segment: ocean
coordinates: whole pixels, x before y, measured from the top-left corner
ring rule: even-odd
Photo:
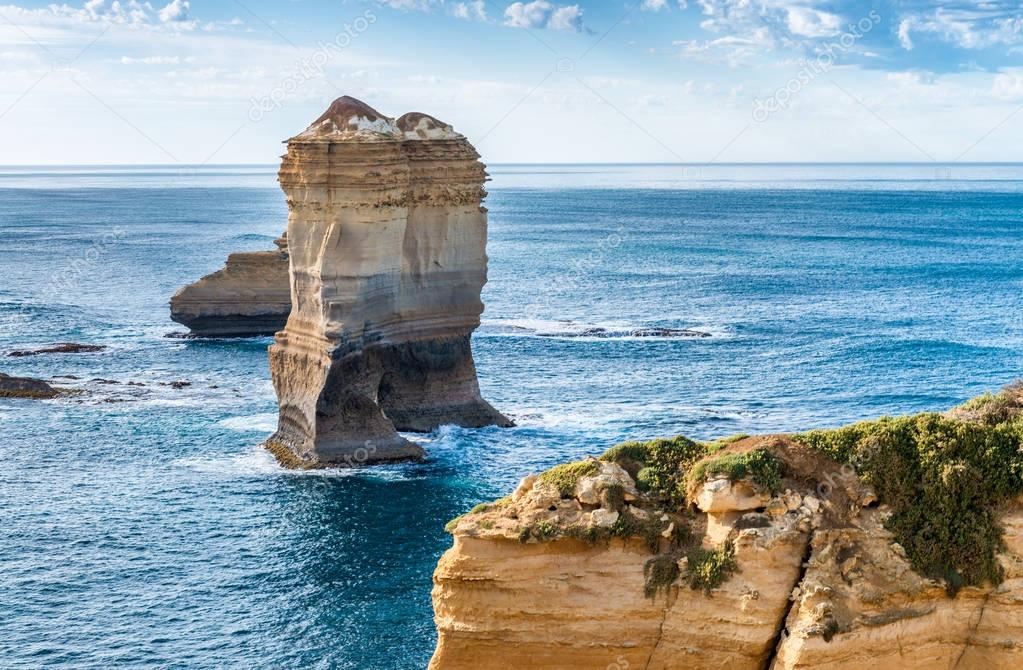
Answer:
[[[269,338],[201,341],[166,338],[183,329],[169,320],[168,299],[179,287],[219,268],[232,251],[268,249],[286,226],[287,212],[272,166],[0,168],[0,352],[67,341],[106,345],[105,353],[0,357],[0,373],[55,379],[86,393],[52,402],[0,400],[0,666],[7,668],[424,668],[435,644],[430,597],[432,569],[450,541],[443,524],[481,501],[505,495],[523,475],[597,452],[623,440],[682,434],[700,439],[831,426],[874,416],[943,409],[1023,375],[1023,165],[909,165],[491,165],[489,282],[483,293],[487,308],[473,344],[484,396],[519,424],[511,429],[468,430],[450,427],[416,438],[430,453],[425,463],[299,473],[282,470],[257,446],[275,427],[276,405],[267,364]],[[635,337],[637,328],[694,329],[710,337]]]

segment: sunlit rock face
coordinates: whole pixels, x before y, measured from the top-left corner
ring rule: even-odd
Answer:
[[[280,405],[279,428],[267,444],[283,463],[299,468],[422,458],[423,451],[396,431],[426,431],[448,423],[466,426],[509,425],[509,421],[481,398],[469,341],[484,309],[479,295],[486,280],[486,211],[482,206],[486,171],[473,147],[447,125],[423,114],[408,114],[394,121],[354,98],[342,97],[304,132],[289,141],[279,176],[290,210],[288,234],[291,265],[292,310],[286,326],[270,349],[271,370]]]
[[[454,543],[437,564],[432,595],[438,639],[430,670],[621,670],[643,668],[662,670],[869,670],[893,668],[920,670],[1023,668],[1023,498],[1008,501],[996,511],[1005,535],[997,557],[1004,580],[963,588],[952,598],[945,582],[918,574],[886,524],[892,512],[853,471],[782,436],[761,436],[734,442],[717,455],[765,448],[784,463],[786,475],[773,492],[748,476],[724,486],[718,474],[690,489],[691,507],[679,511],[648,491],[637,490],[628,473],[611,472],[607,463],[594,463],[573,487],[558,489],[540,475],[528,475],[511,495],[474,509],[447,525]],[[713,564],[694,562],[700,551],[730,547],[732,571],[713,583],[693,581]],[[680,523],[688,527],[690,550],[671,549],[669,539]],[[651,539],[644,527],[658,520]]]
[[[284,327],[291,309],[288,248],[286,235],[275,241],[278,250],[271,251],[234,253],[230,255],[224,268],[182,288],[171,298],[171,318],[189,328],[193,337],[251,337],[272,335]]]

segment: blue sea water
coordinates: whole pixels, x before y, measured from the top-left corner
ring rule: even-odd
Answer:
[[[47,402],[0,400],[0,668],[423,668],[435,643],[430,596],[432,567],[450,542],[443,524],[480,501],[505,494],[526,473],[602,450],[620,440],[682,433],[699,438],[834,425],[867,417],[943,408],[1023,375],[1023,165],[499,166],[491,167],[488,307],[474,345],[484,395],[518,422],[514,429],[465,430],[449,427],[419,438],[430,454],[426,463],[309,473],[284,472],[257,445],[274,427],[276,407],[265,356],[269,339],[206,341],[171,339],[167,301],[178,287],[220,267],[231,251],[266,249],[285,227],[286,209],[272,167],[0,168],[0,352],[69,340],[107,345],[106,353],[0,359],[0,372],[53,379],[85,390],[79,397]],[[707,338],[634,338],[628,331],[645,326],[691,328],[712,334]],[[594,327],[606,328],[611,337],[579,336]]]

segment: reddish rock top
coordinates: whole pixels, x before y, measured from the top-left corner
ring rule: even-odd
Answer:
[[[304,131],[293,139],[318,141],[327,140],[352,140],[357,141],[459,139],[463,138],[451,126],[429,115],[418,112],[411,112],[402,116],[396,121],[357,99],[350,96],[342,96],[334,101],[325,112]]]
[[[336,99],[320,117],[313,122],[312,126],[316,126],[330,120],[340,127],[345,127],[354,117],[361,117],[372,121],[379,120],[391,120],[365,103],[355,98],[346,95]]]
[[[404,134],[406,139],[452,139],[460,136],[454,131],[451,125],[445,123],[429,115],[418,112],[409,112],[397,119],[396,125]]]
[[[399,132],[391,118],[387,117],[363,102],[350,96],[342,96],[334,101],[325,112],[305,131],[295,139],[305,139],[338,136],[342,138],[354,137],[371,138],[375,136],[397,136]]]

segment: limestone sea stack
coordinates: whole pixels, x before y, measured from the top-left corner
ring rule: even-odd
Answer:
[[[412,113],[395,120],[348,96],[336,100],[306,131],[289,140],[279,176],[290,209],[288,229],[292,308],[288,321],[270,348],[271,371],[280,406],[279,427],[267,445],[286,466],[307,467],[416,459],[423,456],[422,449],[399,435],[397,431],[428,431],[444,424],[478,427],[511,423],[481,397],[469,340],[482,314],[481,290],[486,281],[487,214],[482,204],[486,171],[472,145],[448,125],[424,114]]]
[[[513,495],[478,507],[447,525],[455,541],[439,562],[434,577],[433,603],[439,635],[430,670],[561,670],[646,668],[653,670],[871,670],[876,668],[1009,670],[1023,667],[1023,386],[1016,385],[999,394],[982,396],[950,412],[883,419],[795,435],[741,436],[703,444],[683,437],[617,445],[598,458],[564,465],[524,479]]]
[[[171,318],[189,328],[193,337],[251,337],[272,335],[285,326],[291,307],[287,234],[274,242],[279,249],[272,251],[234,253],[230,255],[224,268],[182,288],[171,298]]]

